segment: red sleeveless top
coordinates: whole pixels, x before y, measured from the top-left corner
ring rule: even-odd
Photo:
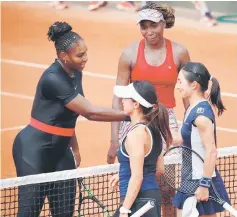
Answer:
[[[175,107],[175,102],[174,91],[175,85],[177,81],[178,73],[177,68],[174,62],[172,47],[170,40],[165,39],[166,41],[166,57],[164,63],[158,66],[151,66],[146,62],[144,50],[145,46],[145,41],[144,39],[140,41],[138,51],[136,63],[132,71],[131,76],[131,81],[140,80],[144,80],[148,81],[154,85],[156,89],[157,96],[160,102],[167,108],[171,108]]]

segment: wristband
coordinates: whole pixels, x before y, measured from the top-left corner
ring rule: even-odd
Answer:
[[[127,209],[126,208],[122,206],[119,210],[120,213],[123,214],[127,214],[131,213],[131,210]]]
[[[209,188],[211,187],[212,178],[206,177],[202,177],[199,183],[199,186]]]

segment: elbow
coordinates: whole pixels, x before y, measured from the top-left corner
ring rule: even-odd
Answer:
[[[165,170],[165,168],[163,165],[162,167],[158,167],[156,172],[156,176],[157,178],[164,174]]]
[[[86,119],[91,120],[89,121],[95,120],[95,115],[96,117],[97,112],[95,108],[91,106],[91,107],[87,109],[87,110],[83,115]]]
[[[213,159],[217,160],[217,156],[218,154],[216,149],[211,150],[211,153],[210,154]]]
[[[87,113],[83,115],[86,119],[91,121],[92,119],[93,121],[93,115],[89,113]]]
[[[160,174],[164,174],[165,170],[165,168],[163,167],[161,168],[159,168],[157,172]]]
[[[143,178],[143,174],[135,174],[137,175],[132,175],[131,178],[131,180],[134,180],[137,184],[138,185],[140,186],[142,184]]]
[[[217,149],[214,147],[209,150],[207,150],[207,154],[209,159],[216,160],[217,160],[217,154],[218,156]]]

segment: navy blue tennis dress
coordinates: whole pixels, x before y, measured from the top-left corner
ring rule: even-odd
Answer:
[[[156,178],[156,166],[157,160],[162,151],[162,139],[160,133],[154,132],[150,127],[146,127],[151,137],[152,143],[150,151],[147,154],[144,159],[143,174],[143,179],[141,187],[136,199],[131,208],[132,214],[137,210],[141,208],[144,203],[145,199],[153,200],[156,206],[143,215],[145,217],[161,217],[161,195],[160,188],[158,185]],[[140,125],[146,125],[142,123],[137,123],[130,128],[126,135],[121,142],[120,146],[118,149],[117,154],[120,165],[119,172],[119,181],[120,179],[119,186],[120,191],[121,205],[126,195],[129,183],[131,176],[131,172],[129,156],[126,150],[125,143],[128,133],[130,132]],[[119,217],[119,208],[112,217]]]
[[[215,116],[211,107],[209,103],[205,100],[199,102],[190,108],[186,111],[183,123],[181,130],[181,134],[183,139],[183,145],[188,147],[192,149],[198,153],[203,159],[205,155],[205,149],[202,142],[198,129],[194,124],[195,119],[200,115],[207,117],[213,122],[214,131],[215,137],[216,142],[216,127]],[[224,211],[224,208],[213,200],[206,201],[197,203],[197,208],[199,212],[199,215],[211,215],[220,212]],[[227,192],[222,179],[217,169],[216,168],[212,177],[212,181],[220,197],[230,204]],[[173,203],[176,208],[182,209],[185,201],[189,196],[182,193],[178,192],[173,199]],[[203,174],[203,163],[201,162],[197,164],[193,158],[191,163],[190,161],[190,165],[192,165],[192,170],[196,170],[199,174]],[[209,195],[214,195],[212,190],[210,188]]]

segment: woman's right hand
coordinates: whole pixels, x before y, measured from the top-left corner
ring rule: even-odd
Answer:
[[[119,181],[119,176],[120,175],[116,174],[112,176],[109,182],[109,188],[113,191],[117,188]]]
[[[183,141],[181,134],[178,130],[178,132],[173,130],[171,130],[171,133],[173,138],[172,145],[177,146],[182,145]]]

